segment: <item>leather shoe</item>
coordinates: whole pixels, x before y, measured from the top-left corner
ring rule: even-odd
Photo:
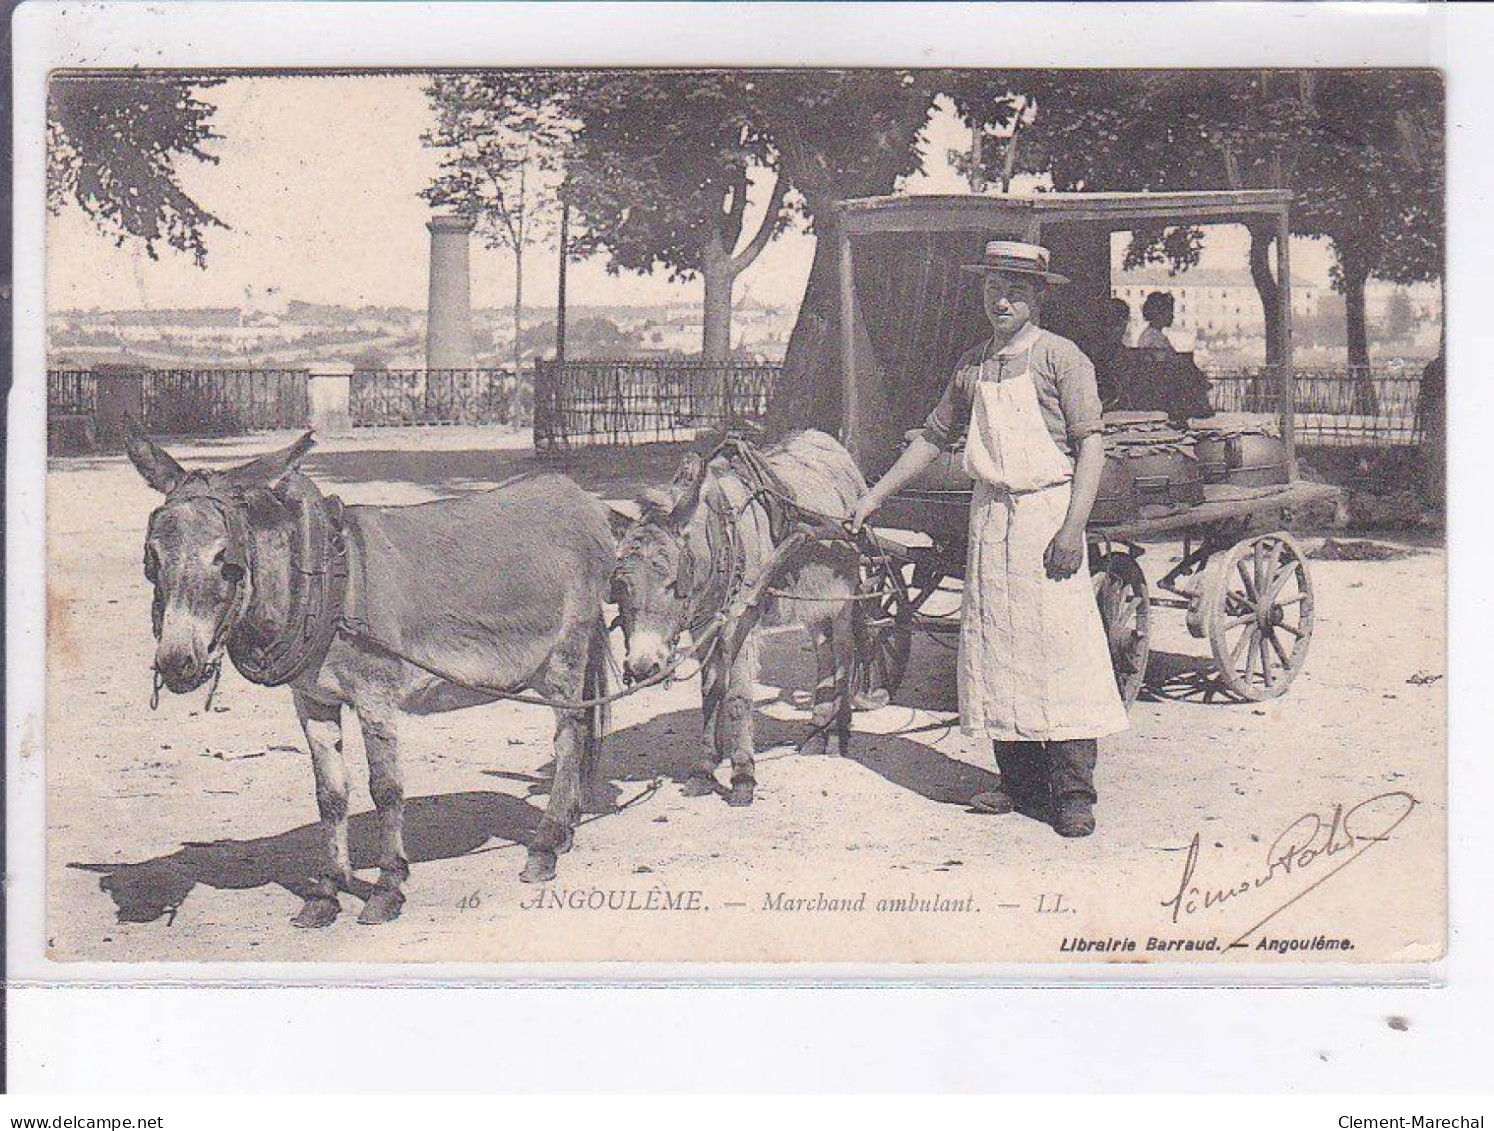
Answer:
[[[1053,822],[1053,826],[1058,835],[1068,838],[1086,837],[1094,833],[1096,825],[1091,802],[1083,797],[1072,796],[1059,799]]]
[[[994,789],[976,795],[970,800],[969,805],[972,810],[986,815],[1003,815],[1013,812],[1017,807],[1016,802],[1011,795],[1000,789]]]

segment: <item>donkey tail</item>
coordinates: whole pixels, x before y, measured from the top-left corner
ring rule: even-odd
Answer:
[[[608,627],[605,616],[599,612],[592,629],[584,677],[583,696],[585,700],[605,700],[609,694],[610,683],[609,672],[610,656]],[[602,739],[610,727],[610,703],[602,701],[588,709],[588,721],[581,760],[583,781],[589,781],[599,766]]]

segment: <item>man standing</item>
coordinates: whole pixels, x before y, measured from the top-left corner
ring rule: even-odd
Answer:
[[[963,468],[974,479],[958,666],[962,732],[992,739],[1002,786],[973,800],[974,807],[993,814],[1018,811],[1049,821],[1061,837],[1080,837],[1094,832],[1096,741],[1127,727],[1086,563],[1085,527],[1097,493],[1104,458],[1100,404],[1092,365],[1075,344],[1038,326],[1046,288],[1069,280],[1048,270],[1049,252],[1036,244],[992,240],[981,263],[966,267],[984,276],[983,300],[993,334],[964,355],[943,398],[902,456],[857,506],[851,523],[858,529],[880,505],[928,467],[942,450],[967,433]]]

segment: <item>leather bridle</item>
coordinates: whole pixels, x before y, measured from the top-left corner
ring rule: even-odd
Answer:
[[[209,675],[215,679],[224,649],[247,680],[266,686],[279,686],[295,679],[324,658],[340,622],[346,594],[348,570],[341,501],[334,496],[323,498],[307,480],[295,475],[273,494],[298,523],[300,536],[292,539],[291,599],[286,628],[279,638],[258,646],[239,632],[252,600],[257,564],[249,513],[249,492],[268,487],[245,487],[203,472],[193,472],[184,479],[151,517],[151,524],[166,508],[186,502],[207,503],[219,513],[227,531],[223,568],[233,567],[233,596],[220,608],[208,654]],[[165,613],[159,587],[153,600],[153,630],[159,640]],[[155,584],[153,565],[147,553],[146,576]]]

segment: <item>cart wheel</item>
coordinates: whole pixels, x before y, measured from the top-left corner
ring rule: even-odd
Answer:
[[[1129,553],[1114,551],[1097,555],[1092,561],[1093,582],[1119,692],[1128,711],[1139,695],[1144,682],[1149,656],[1149,591],[1145,575],[1136,559]]]
[[[902,681],[910,655],[914,612],[938,585],[940,578],[928,581],[928,570],[924,564],[895,563],[902,581],[876,601],[858,601],[855,619],[855,659],[851,681],[852,704],[855,710],[876,709],[886,705]],[[863,566],[862,592],[872,592],[888,587],[888,580],[875,563]]]
[[[1304,662],[1314,624],[1313,593],[1306,560],[1294,540],[1284,533],[1272,533],[1240,541],[1208,564],[1202,596],[1209,638],[1222,681],[1229,690],[1247,700],[1257,701],[1280,696],[1287,690]]]

